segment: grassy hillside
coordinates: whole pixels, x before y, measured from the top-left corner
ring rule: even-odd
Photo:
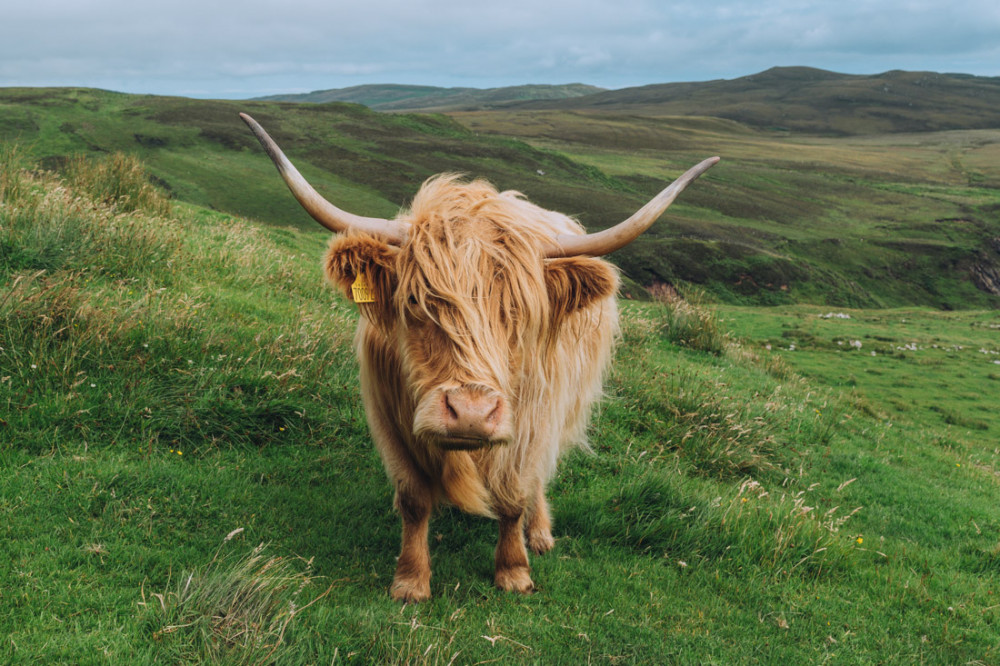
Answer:
[[[552,109],[651,116],[708,115],[733,120],[756,128],[838,136],[968,129],[1000,129],[1000,78],[926,72],[892,71],[877,75],[848,75],[802,67],[780,67],[737,79],[702,82],[659,84],[602,92],[575,99],[529,102],[518,106],[523,109]]]
[[[58,165],[67,155],[125,151],[142,157],[159,183],[178,199],[275,223],[314,228],[316,224],[288,203],[293,201],[238,115],[241,110],[251,113],[267,127],[323,191],[343,205],[368,214],[392,216],[427,177],[446,170],[485,174],[507,188],[539,182],[538,169],[547,172],[551,205],[573,201],[589,188],[598,190],[594,197],[609,200],[603,206],[622,207],[602,188],[601,174],[559,156],[535,150],[517,141],[491,137],[479,138],[444,116],[386,116],[353,104],[297,105],[252,102],[200,101],[177,98],[126,95],[92,90],[56,89],[8,89],[0,91],[0,138],[19,141],[48,164]]]
[[[391,85],[363,85],[340,89],[321,90],[303,94],[276,95],[258,98],[267,101],[318,103],[341,102],[359,103],[378,111],[436,112],[452,110],[495,108],[530,100],[548,100],[573,98],[600,92],[604,89],[582,84],[550,85],[526,85],[487,89],[469,88],[446,88],[427,86]]]
[[[47,165],[59,166],[70,155],[124,151],[142,158],[158,183],[177,199],[271,223],[316,230],[317,226],[297,205],[237,113],[249,112],[269,130],[321,192],[344,207],[368,215],[391,216],[413,196],[423,179],[449,170],[486,177],[502,188],[522,190],[547,207],[579,213],[583,200],[594,219],[614,220],[631,213],[638,199],[631,187],[554,152],[537,150],[519,140],[477,135],[444,116],[380,114],[353,104],[308,105],[255,102],[206,101],[69,89],[0,89],[0,139],[17,140]]]
[[[830,389],[826,370],[804,380],[791,371],[797,352],[765,352],[762,341],[793,341],[818,353],[835,333],[810,327],[819,309],[787,327],[761,310],[724,311],[760,343],[737,345],[726,332],[732,323],[689,304],[624,304],[624,336],[605,402],[591,430],[594,453],[568,457],[551,489],[557,543],[553,553],[532,559],[538,594],[521,598],[492,589],[494,523],[445,510],[432,521],[433,601],[401,608],[387,597],[400,532],[389,485],[365,432],[350,341],[355,311],[323,285],[318,265],[324,239],[316,234],[266,227],[157,196],[133,159],[78,163],[60,181],[6,147],[0,161],[0,558],[0,661],[60,663],[586,663],[992,663],[998,654],[998,554],[996,410],[983,411],[975,424],[942,424],[919,400],[891,418],[863,368],[891,376],[925,357],[902,352],[887,364],[861,366],[869,347],[847,350],[856,380],[848,389]],[[996,314],[934,318],[935,335],[996,351]],[[881,335],[874,321],[839,335]],[[883,314],[887,321],[928,318],[916,312]]]
[[[640,240],[611,257],[639,284],[698,285],[730,304],[807,302],[860,306],[930,305],[939,309],[1000,306],[999,130],[844,138],[795,138],[719,119],[580,114],[556,111],[467,113],[450,116],[379,114],[358,105],[204,101],[68,89],[0,89],[0,138],[16,139],[46,165],[59,167],[75,154],[97,155],[121,150],[141,157],[154,178],[174,199],[277,224],[312,230],[317,226],[300,210],[236,113],[248,110],[270,130],[320,191],[343,207],[360,214],[390,216],[410,199],[423,179],[446,170],[489,178],[499,187],[519,190],[541,205],[576,215],[591,229],[601,229],[628,216],[687,167],[714,153],[724,161],[686,192],[672,210]]]
[[[729,121],[712,118],[650,118],[624,115],[568,113],[559,111],[515,112],[454,113],[453,117],[475,132],[518,137],[539,148],[557,152],[652,194],[675,170],[705,154],[723,155],[723,162],[687,192],[665,218],[634,246],[614,256],[626,272],[642,284],[695,282],[727,301],[785,302],[789,300],[869,307],[917,303],[942,308],[997,305],[1000,258],[1000,131],[991,130],[841,138],[797,138],[756,131]]]

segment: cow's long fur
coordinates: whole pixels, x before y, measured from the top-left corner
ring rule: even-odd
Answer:
[[[541,553],[552,544],[544,488],[555,472],[560,454],[575,446],[586,446],[586,430],[592,406],[599,399],[618,330],[617,273],[609,263],[593,258],[544,259],[545,248],[555,234],[583,234],[581,226],[569,217],[536,207],[515,192],[500,193],[483,180],[466,183],[448,174],[426,182],[400,220],[410,226],[407,242],[397,250],[369,236],[345,234],[332,240],[325,262],[328,277],[347,291],[358,273],[364,271],[376,295],[376,303],[366,305],[354,339],[360,361],[362,393],[372,437],[397,492],[396,503],[404,519],[403,550],[397,567],[395,597],[415,601],[430,594],[426,584],[410,585],[407,580],[430,576],[426,542],[426,516],[435,504],[445,500],[465,511],[500,519],[501,539],[497,549],[497,584],[523,591],[531,589],[520,531],[526,529],[530,547]],[[433,395],[452,386],[480,386],[503,395],[509,410],[510,443],[468,451],[443,449],[423,434],[422,423],[433,421]],[[502,568],[524,568],[522,583],[511,583]]]

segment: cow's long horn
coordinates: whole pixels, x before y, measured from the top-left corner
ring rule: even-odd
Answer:
[[[632,242],[652,225],[686,187],[710,168],[720,161],[720,157],[712,157],[691,168],[629,218],[615,226],[602,231],[584,235],[559,234],[554,240],[554,244],[546,254],[550,257],[565,257],[582,255],[603,256],[621,248]]]
[[[323,226],[334,232],[341,232],[351,229],[359,230],[381,237],[391,244],[400,245],[405,238],[407,230],[398,222],[391,220],[359,216],[347,212],[335,206],[320,195],[316,191],[300,174],[269,135],[255,120],[245,113],[239,115],[253,132],[277,168],[282,177],[295,197],[308,213]]]

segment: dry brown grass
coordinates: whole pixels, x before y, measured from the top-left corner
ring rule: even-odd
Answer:
[[[265,555],[266,545],[261,544],[241,558],[230,556],[219,558],[219,550],[205,569],[184,574],[177,589],[152,594],[140,604],[151,613],[150,623],[159,627],[153,631],[153,639],[164,643],[168,653],[183,661],[235,664],[272,663],[283,644],[289,627],[299,614],[324,597],[332,588],[311,597],[303,593],[319,579],[312,574],[312,561],[296,557]],[[223,545],[243,530],[238,529],[227,535]]]
[[[169,200],[149,180],[142,162],[134,156],[121,153],[116,153],[99,160],[83,157],[77,157],[71,160],[67,172],[68,179],[74,189],[89,196],[93,201],[117,212],[130,212],[142,210],[151,215],[163,217],[169,216],[171,209]]]

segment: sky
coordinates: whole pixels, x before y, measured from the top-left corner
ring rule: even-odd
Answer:
[[[1000,3],[995,0],[759,0],[753,3],[735,0],[462,0],[169,0],[19,0],[0,10],[0,86],[86,86],[126,92],[231,99],[338,88],[370,83],[394,83],[485,88],[528,83],[585,83],[613,89],[656,83],[738,78],[778,66],[810,66],[848,74],[875,74],[894,69],[1000,76]]]

